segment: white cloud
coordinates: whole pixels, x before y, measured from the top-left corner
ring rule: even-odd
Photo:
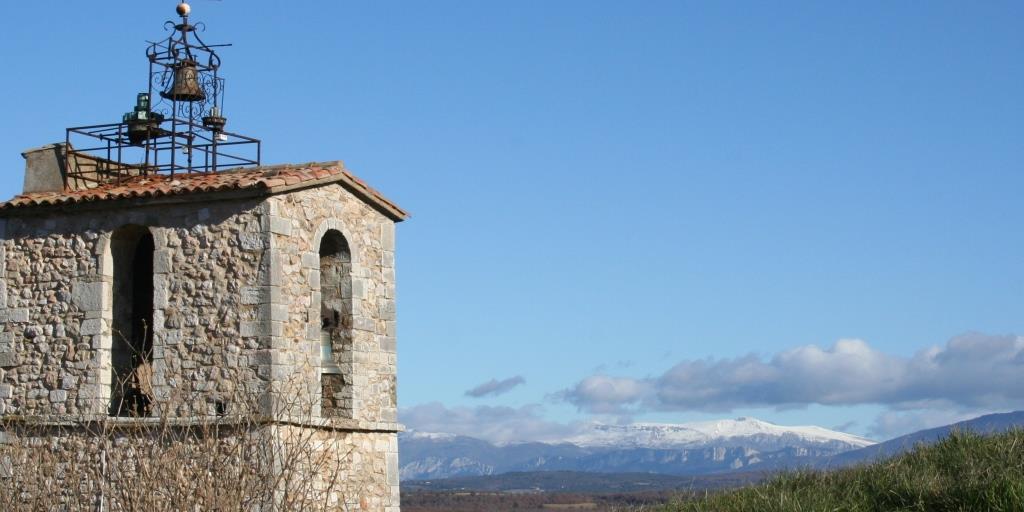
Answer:
[[[518,441],[557,441],[569,436],[576,431],[578,425],[557,423],[542,419],[543,409],[540,405],[529,405],[517,408],[497,406],[457,407],[449,408],[439,403],[435,402],[401,409],[399,413],[399,420],[411,429],[426,432],[436,432],[458,434],[486,440],[496,443],[504,443]]]
[[[841,340],[827,348],[809,345],[780,352],[767,359],[753,355],[726,359],[684,360],[659,376],[639,379],[594,374],[557,395],[582,410],[594,413],[658,411],[698,411],[725,412],[740,408],[774,407],[779,408],[802,407],[812,404],[835,405],[880,404],[899,409],[954,409],[973,410],[1022,407],[1024,401],[1024,336],[993,336],[972,333],[953,338],[944,347],[930,347],[910,357],[901,357],[883,353],[861,340]]]
[[[588,377],[579,382],[573,389],[554,394],[555,400],[565,400],[575,404],[588,412],[599,414],[621,415],[630,413],[635,405],[651,392],[650,383],[646,381],[626,378],[616,378],[600,374]]]

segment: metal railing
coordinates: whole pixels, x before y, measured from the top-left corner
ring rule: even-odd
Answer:
[[[261,157],[261,143],[259,139],[224,131],[214,132],[194,123],[178,118],[170,118],[157,123],[142,126],[119,123],[66,128],[66,170],[68,179],[81,180],[87,183],[104,183],[133,176],[156,174],[170,175],[196,173],[209,173],[232,168],[259,166]]]

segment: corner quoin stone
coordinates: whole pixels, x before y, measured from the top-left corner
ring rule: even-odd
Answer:
[[[86,311],[101,310],[103,306],[103,293],[104,291],[102,282],[73,282],[71,298],[72,303],[82,311]]]

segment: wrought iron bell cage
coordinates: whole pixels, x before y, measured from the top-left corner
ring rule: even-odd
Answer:
[[[149,43],[146,53],[149,63],[148,90],[137,95],[135,109],[123,115],[120,123],[67,128],[67,176],[89,182],[102,182],[136,175],[216,172],[225,169],[260,165],[261,142],[257,139],[225,131],[224,100],[225,81],[219,74],[221,60],[215,49],[231,44],[207,45],[198,34],[205,30],[205,23],[190,23],[191,6],[181,1],[176,10],[181,20],[164,23],[169,36],[163,40]]]

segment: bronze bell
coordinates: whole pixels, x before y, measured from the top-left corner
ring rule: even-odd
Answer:
[[[162,97],[178,102],[192,102],[205,100],[206,96],[199,82],[198,70],[196,62],[191,60],[185,60],[175,65],[173,79],[171,86],[168,90],[160,93]]]

